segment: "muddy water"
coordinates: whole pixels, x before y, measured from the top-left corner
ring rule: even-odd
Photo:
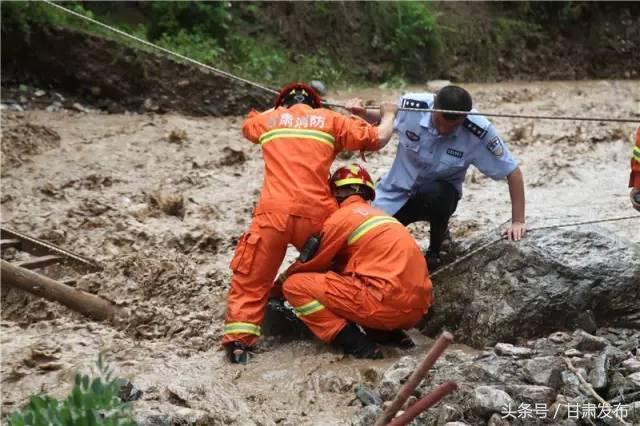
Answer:
[[[355,383],[373,383],[402,353],[387,350],[385,360],[363,361],[348,359],[319,343],[266,341],[248,366],[229,366],[218,347],[229,275],[227,267],[237,239],[250,222],[250,211],[258,196],[262,175],[260,150],[240,137],[241,118],[190,118],[174,115],[114,115],[36,111],[2,116],[2,129],[29,123],[46,127],[60,136],[59,147],[20,157],[22,162],[2,169],[2,224],[41,237],[104,263],[106,271],[81,278],[80,287],[113,299],[132,313],[127,323],[114,326],[89,322],[62,307],[2,289],[2,412],[5,416],[37,391],[62,396],[68,392],[74,371],[92,369],[99,351],[108,352],[113,369],[145,392],[136,406],[138,412],[170,414],[185,407],[208,412],[212,424],[346,424],[357,406],[352,403]],[[527,184],[527,218],[532,226],[632,215],[626,190],[634,124],[520,120],[501,118],[493,120],[520,162]],[[590,82],[519,83],[468,85],[479,110],[557,115],[640,116],[640,83],[625,81],[598,81]],[[468,174],[464,195],[451,225],[455,237],[463,238],[489,231],[511,217],[507,184],[493,181],[472,169]],[[150,201],[158,194],[176,194],[184,198],[184,217],[167,215]],[[368,157],[367,167],[376,179],[390,167],[395,150],[393,141],[387,148]],[[601,225],[616,235],[640,243],[633,221]],[[398,96],[398,91],[369,90],[331,95],[338,100],[358,95],[374,101]],[[432,341],[414,334],[420,345],[408,353],[415,355],[425,352]],[[423,225],[411,225],[417,240],[426,245],[427,228]],[[474,349],[454,347],[449,350],[474,353]],[[340,165],[358,159],[340,159]]]

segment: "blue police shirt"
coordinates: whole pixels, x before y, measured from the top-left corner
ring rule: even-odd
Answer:
[[[376,196],[374,206],[393,216],[408,200],[414,194],[426,191],[436,181],[446,181],[455,187],[460,198],[466,172],[469,166],[473,165],[486,175],[496,180],[503,179],[516,169],[517,163],[489,120],[479,115],[467,116],[463,124],[452,134],[443,136],[438,133],[433,124],[430,112],[398,111],[394,124],[394,129],[399,135],[400,140],[392,167],[382,178],[376,187]],[[433,108],[434,94],[428,93],[410,93],[402,96],[399,106],[414,108]]]

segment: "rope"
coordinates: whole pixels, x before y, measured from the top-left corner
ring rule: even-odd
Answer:
[[[200,66],[205,68],[221,76],[247,84],[272,94],[278,94],[279,92],[275,90],[229,73],[178,53],[152,43],[115,28],[89,17],[57,4],[49,0],[40,0],[46,3],[75,16],[93,23],[127,38],[131,39],[148,46],[159,50],[163,52]]]
[[[601,219],[586,221],[546,226],[537,227],[529,229],[527,232],[533,232],[542,230],[553,229],[597,223],[636,219],[640,219],[640,215],[636,215],[632,216],[628,216],[605,219]],[[461,257],[457,259],[453,262],[437,270],[430,274],[430,277],[434,277],[446,270],[450,269],[454,266],[464,261],[480,251],[481,251],[500,241],[505,239],[501,237],[490,241],[482,245]]]
[[[40,0],[48,4],[72,15],[93,23],[122,36],[136,41],[145,45],[199,66],[225,77],[254,87],[271,94],[278,94],[278,91],[260,84],[237,76],[230,73],[198,61],[150,42],[135,36],[74,11],[57,4],[49,0]],[[640,123],[640,119],[593,117],[552,116],[538,115],[529,115],[498,113],[465,112],[466,115],[481,115],[489,117],[497,117],[535,119],[587,121],[633,123]],[[459,114],[461,111],[426,108],[412,108],[400,107],[399,111],[433,112],[437,112],[453,114]],[[344,105],[324,102],[324,106],[347,109]],[[366,106],[365,109],[379,109],[379,106]]]
[[[553,229],[573,226],[590,224],[606,222],[612,222],[616,221],[636,219],[640,219],[640,215],[636,215],[632,216],[628,216],[620,217],[605,219],[600,219],[588,221],[568,223],[566,224],[562,224],[546,226],[537,227],[529,229],[527,232],[537,231],[547,229]]]
[[[473,112],[464,112],[465,115],[480,115],[490,117],[499,117],[514,118],[531,119],[544,120],[542,119],[553,120],[563,120],[586,121],[611,122],[634,123],[640,123],[640,119],[601,117],[560,116],[534,115],[513,114],[501,113],[493,113]],[[462,111],[449,110],[430,108],[417,108],[399,107],[398,111],[431,112],[436,112],[452,114],[460,114]],[[324,105],[346,109],[347,109],[344,105],[329,103]],[[381,107],[374,105],[373,105],[363,107],[366,109],[373,110],[379,109]]]

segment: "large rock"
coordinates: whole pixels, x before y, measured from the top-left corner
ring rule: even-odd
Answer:
[[[541,357],[528,360],[523,364],[523,370],[527,379],[534,384],[554,388],[559,388],[562,382],[561,375],[563,368],[562,362],[559,357],[548,356],[546,357]]]
[[[593,359],[593,366],[590,372],[589,376],[589,380],[594,389],[601,389],[605,388],[608,384],[608,378],[609,360],[607,355],[604,353]]]
[[[383,412],[382,408],[375,405],[366,405],[363,409],[359,410],[351,421],[351,426],[370,426],[374,425],[377,419],[381,416]]]
[[[527,358],[531,356],[534,352],[531,348],[519,347],[512,345],[508,343],[497,343],[494,349],[497,354],[505,356],[511,356],[515,358]]]
[[[632,373],[639,372],[640,372],[640,359],[634,358],[630,358],[622,362],[622,366],[628,371]]]
[[[640,252],[640,247],[628,241],[616,238],[609,232],[597,227],[532,232],[521,242],[502,241],[493,244],[466,260],[434,277],[435,302],[423,332],[428,335],[436,335],[444,326],[455,334],[456,340],[478,347],[493,345],[499,341],[515,343],[517,338],[528,338],[548,335],[554,331],[575,328],[579,316],[586,310],[591,310],[597,324],[640,328]],[[469,250],[485,242],[481,240],[471,243]]]
[[[549,404],[555,400],[556,392],[552,387],[533,385],[507,385],[507,391],[516,401],[530,403],[535,405],[537,403],[545,403]]]
[[[377,392],[381,396],[383,400],[391,400],[397,393],[406,380],[413,372],[416,368],[417,362],[414,358],[408,356],[404,356],[396,362],[388,369],[385,372],[377,388]]]
[[[479,386],[474,389],[471,398],[471,405],[478,414],[483,415],[489,415],[493,413],[499,413],[507,411],[514,403],[513,399],[505,392],[492,386]]]

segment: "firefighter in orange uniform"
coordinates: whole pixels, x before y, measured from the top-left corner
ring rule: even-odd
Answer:
[[[401,330],[414,326],[427,311],[432,301],[432,287],[425,260],[420,248],[405,227],[394,218],[368,204],[375,198],[374,184],[366,170],[356,164],[336,170],[331,179],[332,190],[340,206],[327,220],[322,227],[319,249],[306,263],[299,260],[287,270],[283,290],[286,300],[294,307],[296,314],[321,341],[334,343],[348,353],[360,358],[382,358],[378,343],[387,343],[399,346],[413,346],[413,341]],[[364,333],[356,324],[364,328]]]
[[[630,176],[629,187],[632,188],[630,194],[632,205],[636,210],[640,211],[640,126],[636,132],[636,143],[633,152],[631,160],[631,172]]]
[[[393,130],[393,121],[397,107],[391,103],[383,103],[381,107],[382,121],[376,128],[358,117],[348,117],[321,107],[321,99],[312,88],[299,82],[284,88],[276,98],[275,107],[262,113],[251,111],[242,128],[244,136],[253,143],[261,145],[265,164],[263,187],[248,231],[241,237],[230,265],[233,275],[228,295],[223,342],[232,363],[247,363],[248,355],[261,333],[261,325],[270,291],[289,244],[293,245],[300,250],[310,235],[320,230],[323,222],[338,207],[327,182],[332,162],[341,150],[378,150],[388,142]]]

